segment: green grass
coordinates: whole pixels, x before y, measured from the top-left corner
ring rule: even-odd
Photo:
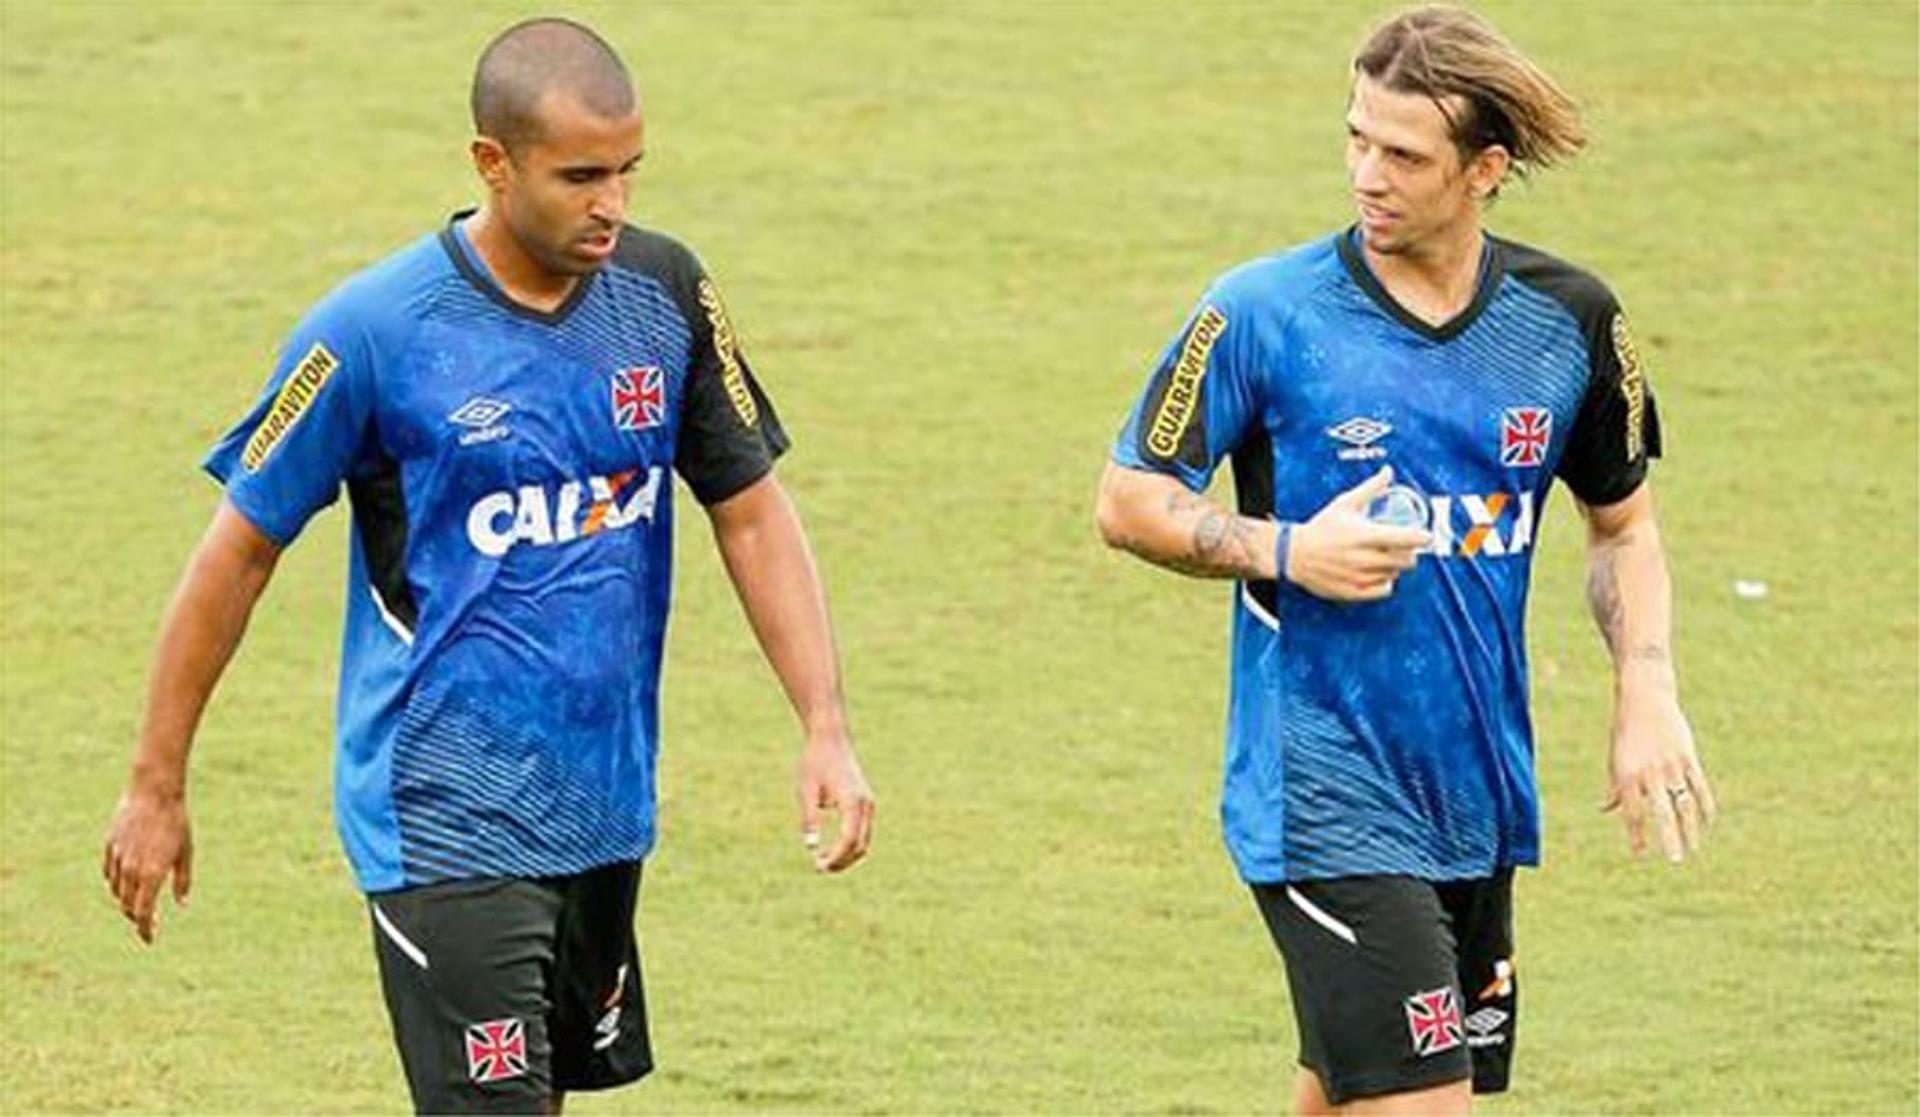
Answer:
[[[651,129],[635,210],[704,253],[799,444],[782,472],[803,506],[831,588],[863,756],[882,803],[874,858],[848,879],[815,879],[791,835],[792,726],[697,521],[687,520],[669,661],[661,848],[649,868],[640,921],[661,1071],[639,1088],[576,1100],[573,1111],[1271,1112],[1286,1099],[1294,1041],[1281,970],[1215,836],[1227,592],[1102,552],[1089,522],[1093,477],[1152,356],[1214,273],[1347,220],[1339,155],[1344,59],[1376,8],[900,4],[584,7],[642,79]],[[1632,311],[1662,402],[1670,458],[1657,473],[1677,588],[1684,696],[1726,810],[1705,858],[1680,870],[1628,859],[1615,821],[1599,814],[1608,676],[1582,605],[1580,535],[1562,500],[1546,524],[1532,616],[1548,867],[1520,884],[1520,959],[1528,996],[1515,1089],[1485,1108],[1498,1113],[1912,1113],[1916,1107],[1916,553],[1916,14],[1912,5],[1500,5],[1490,12],[1588,103],[1599,139],[1583,163],[1507,194],[1493,224],[1605,274]],[[330,724],[346,518],[330,511],[289,555],[199,738],[193,791],[200,884],[152,951],[137,946],[98,884],[99,836],[124,774],[158,611],[215,499],[196,458],[250,400],[285,329],[330,285],[473,199],[462,104],[472,56],[518,9],[440,5],[39,5],[0,3],[0,795],[0,1111],[391,1111],[405,1107],[362,916],[330,826]],[[1766,580],[1764,602],[1735,600],[1734,578]]]

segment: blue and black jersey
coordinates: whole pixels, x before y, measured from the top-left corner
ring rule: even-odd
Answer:
[[[1281,581],[1237,586],[1222,815],[1227,842],[1242,876],[1257,883],[1387,873],[1437,880],[1483,877],[1505,865],[1538,863],[1539,829],[1523,623],[1536,526],[1556,475],[1586,504],[1609,505],[1634,493],[1661,444],[1653,399],[1619,305],[1600,281],[1535,249],[1488,237],[1473,302],[1453,320],[1433,327],[1398,306],[1371,273],[1352,230],[1237,268],[1215,283],[1161,359],[1112,452],[1118,465],[1168,474],[1202,492],[1222,459],[1230,456],[1241,513],[1300,522],[1386,464],[1429,501],[1433,545],[1384,602],[1337,605]]]
[[[353,525],[337,722],[336,817],[360,887],[370,892],[451,879],[561,875],[645,855],[653,840],[659,670],[670,595],[674,470],[703,504],[723,501],[765,475],[788,442],[770,402],[753,377],[714,285],[688,249],[657,233],[626,227],[608,264],[580,281],[562,306],[545,313],[514,303],[492,280],[456,220],[339,286],[297,326],[258,404],[214,448],[205,463],[238,511],[283,546],[345,487],[352,503]]]

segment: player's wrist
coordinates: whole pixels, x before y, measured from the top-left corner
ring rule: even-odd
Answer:
[[[1296,581],[1292,574],[1291,564],[1298,531],[1303,525],[1288,521],[1280,521],[1277,526],[1274,548],[1274,576],[1276,581],[1291,583]]]
[[[843,710],[831,709],[802,718],[806,748],[830,748],[845,749],[850,748],[850,730]]]

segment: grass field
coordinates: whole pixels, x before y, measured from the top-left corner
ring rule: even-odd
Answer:
[[[649,868],[640,921],[661,1070],[637,1089],[574,1100],[570,1112],[1249,1112],[1283,1106],[1295,1042],[1280,966],[1215,833],[1228,593],[1102,551],[1090,524],[1092,481],[1148,362],[1213,274],[1346,221],[1340,153],[1345,57],[1380,8],[1307,5],[572,5],[627,53],[648,98],[650,155],[634,196],[638,217],[694,243],[720,278],[756,363],[798,440],[782,472],[804,507],[834,602],[863,757],[882,804],[873,859],[847,879],[816,879],[793,841],[789,779],[796,736],[696,517],[687,518],[670,650],[661,845]],[[1916,841],[1916,13],[1913,5],[1498,4],[1488,11],[1586,102],[1599,139],[1582,163],[1507,194],[1493,224],[1605,274],[1633,313],[1662,403],[1670,459],[1656,472],[1677,588],[1683,694],[1725,808],[1705,858],[1682,869],[1632,861],[1601,796],[1609,676],[1580,593],[1582,546],[1564,499],[1546,523],[1531,617],[1548,866],[1520,883],[1519,948],[1527,1001],[1516,1085],[1488,1113],[1914,1113],[1917,1096]],[[387,1112],[405,1108],[364,922],[330,823],[330,723],[347,518],[329,511],[287,557],[198,741],[193,798],[199,885],[151,951],[134,941],[98,882],[99,836],[124,775],[158,612],[216,498],[197,456],[251,400],[285,329],[329,286],[473,200],[463,104],[472,56],[521,7],[0,3],[0,795],[0,1111]],[[1734,579],[1766,581],[1764,601],[1736,600]]]

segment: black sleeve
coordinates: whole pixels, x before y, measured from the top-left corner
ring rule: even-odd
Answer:
[[[1624,314],[1610,294],[1603,294],[1601,303],[1583,315],[1589,350],[1589,383],[1568,444],[1556,471],[1580,500],[1589,505],[1604,506],[1629,497],[1645,479],[1650,459],[1661,456],[1661,433],[1654,396]]]
[[[694,286],[699,313],[692,321],[692,350],[679,431],[675,465],[702,504],[711,505],[732,496],[764,476],[791,443],[767,395],[754,378],[714,283],[701,271]]]
[[[614,259],[615,265],[652,279],[666,288],[688,332],[689,351],[685,382],[680,396],[674,466],[702,504],[711,505],[731,497],[766,475],[790,443],[770,399],[754,378],[717,289],[693,252],[675,239],[660,232],[628,226],[623,229]]]

